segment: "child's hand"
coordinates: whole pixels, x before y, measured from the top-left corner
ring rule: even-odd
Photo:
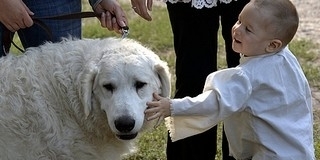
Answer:
[[[160,123],[162,121],[167,117],[171,115],[171,106],[170,99],[162,97],[155,93],[153,94],[155,101],[149,102],[147,102],[147,105],[148,107],[145,112],[146,116],[148,116],[147,119],[148,121],[153,120],[158,118],[158,122],[157,120],[156,126],[158,126]]]

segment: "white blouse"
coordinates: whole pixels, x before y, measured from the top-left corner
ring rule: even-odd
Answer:
[[[221,3],[225,3],[227,4],[231,2],[232,0],[164,0],[164,2],[165,2],[169,1],[167,2],[173,3],[182,2],[187,3],[191,2],[191,6],[196,8],[199,9],[204,8],[202,7],[211,8],[217,6],[218,1]],[[235,1],[236,1],[238,0],[233,0]]]
[[[311,160],[315,159],[313,141],[313,118],[312,111],[311,92],[306,78],[297,60],[287,47],[278,53],[252,57],[241,57],[240,64],[238,67],[221,70],[213,73],[208,76],[204,87],[204,92],[198,96],[193,98],[189,97],[172,100],[172,116],[166,119],[166,124],[170,132],[171,140],[176,141],[203,132],[223,121],[226,134],[229,142],[230,154],[237,159],[268,160],[297,160],[295,159]]]

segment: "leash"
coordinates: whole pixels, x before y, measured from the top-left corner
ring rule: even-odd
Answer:
[[[101,15],[94,12],[78,12],[76,13],[66,14],[55,16],[37,17],[33,16],[31,17],[35,24],[39,25],[40,27],[46,31],[49,37],[49,39],[52,39],[52,33],[50,29],[46,24],[41,21],[44,19],[59,20],[78,19],[95,17],[99,18]],[[11,46],[12,43],[19,51],[24,52],[24,50],[17,46],[13,41],[13,39],[15,32],[11,32],[11,31],[4,27],[4,31],[2,39],[3,45],[4,46],[2,46],[5,53],[8,53]],[[122,27],[122,34],[123,32],[122,38],[126,38],[129,33],[129,27],[125,26],[126,27]]]

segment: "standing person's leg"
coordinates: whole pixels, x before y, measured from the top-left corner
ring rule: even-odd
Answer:
[[[219,17],[216,8],[208,9],[207,8],[199,9],[191,8],[191,3],[174,3],[176,4],[167,3],[167,6],[174,38],[174,45],[176,56],[176,92],[175,97],[196,96],[202,92],[206,76],[217,69],[217,64],[216,60],[217,52],[217,33],[219,26]],[[214,160],[216,152],[216,127],[213,128],[204,133],[187,138],[173,143],[168,136],[167,149],[167,160]]]
[[[229,68],[237,66],[239,63],[240,56],[239,53],[234,52],[232,48],[232,38],[231,31],[233,26],[236,22],[238,20],[238,16],[242,9],[250,0],[239,0],[237,1],[233,1],[228,4],[221,3],[219,7],[220,11],[221,18],[222,34],[223,37],[225,42],[225,47],[227,64]]]
[[[44,29],[39,26],[35,24],[31,27],[19,30],[18,32],[20,39],[22,43],[25,48],[30,47],[38,46],[42,44],[46,41],[51,41],[55,42],[60,41],[62,37],[67,37],[71,36],[81,38],[81,19],[76,19],[72,20],[42,20],[49,28],[52,33],[52,39],[50,39],[49,35]],[[23,2],[35,13],[34,17],[40,17],[53,16],[72,13],[81,12],[81,0],[55,0],[57,1],[49,0],[44,0],[40,1],[36,0],[27,0]]]
[[[222,32],[223,37],[225,41],[225,47],[227,64],[229,68],[237,66],[239,63],[240,56],[239,53],[234,52],[232,48],[232,38],[231,31],[233,26],[236,22],[238,20],[238,16],[242,9],[250,0],[237,0],[239,1],[234,1],[229,4],[222,4],[219,6],[221,18]],[[229,156],[229,148],[227,139],[223,128],[222,150],[223,154],[223,160],[235,160],[233,157]]]
[[[0,46],[1,44],[0,48],[1,46],[0,51],[0,57],[5,56],[6,55],[3,47],[4,43],[3,45],[3,38],[2,40],[4,32],[4,27],[5,27],[0,21]]]

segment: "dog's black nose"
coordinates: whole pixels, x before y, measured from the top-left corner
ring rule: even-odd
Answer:
[[[126,116],[122,116],[120,117],[117,119],[116,119],[114,123],[117,130],[123,133],[127,133],[131,131],[134,127],[135,125],[135,121],[132,117]]]

